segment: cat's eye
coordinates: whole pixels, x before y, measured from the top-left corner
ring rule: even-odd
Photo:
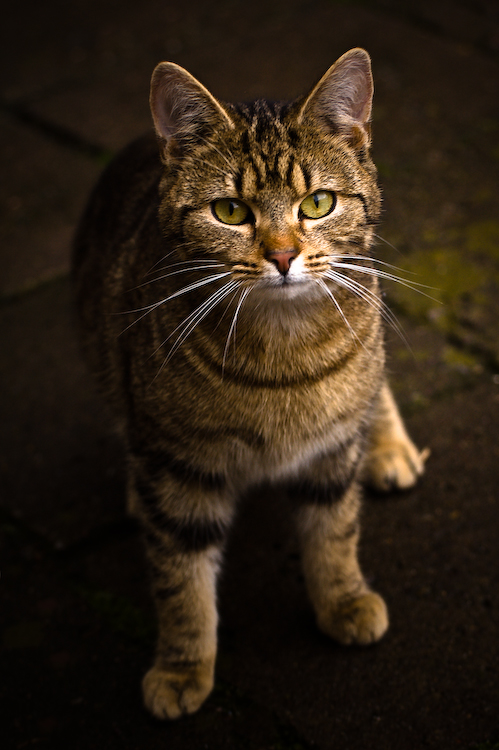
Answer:
[[[335,208],[336,202],[336,197],[334,192],[323,190],[319,190],[308,196],[304,199],[300,205],[300,216],[310,219],[318,219],[323,217],[330,213]]]
[[[212,205],[212,209],[215,216],[221,223],[232,225],[238,225],[248,222],[252,214],[249,208],[244,202],[234,199],[218,199]]]

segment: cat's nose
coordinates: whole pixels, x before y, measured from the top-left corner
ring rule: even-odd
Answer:
[[[280,274],[284,276],[288,273],[292,260],[297,256],[297,252],[293,250],[287,251],[280,251],[267,253],[265,257],[276,266]]]

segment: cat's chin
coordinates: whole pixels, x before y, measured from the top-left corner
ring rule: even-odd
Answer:
[[[311,298],[320,296],[321,292],[317,284],[314,284],[311,279],[303,278],[298,279],[287,279],[255,287],[255,291],[262,297],[269,301],[280,301],[297,300],[301,298],[310,300]]]

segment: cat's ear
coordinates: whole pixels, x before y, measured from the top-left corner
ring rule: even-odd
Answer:
[[[209,135],[211,131],[222,126],[234,128],[233,123],[228,114],[218,101],[212,96],[208,90],[183,68],[172,62],[162,62],[154,70],[151,82],[150,103],[155,128],[159,137],[176,150],[183,150]]]
[[[299,114],[300,121],[309,117],[314,118],[322,128],[331,133],[338,133],[347,137],[351,145],[358,150],[370,145],[370,120],[372,107],[373,83],[370,58],[367,52],[360,48],[354,48],[338,59],[320,80],[306,99]]]

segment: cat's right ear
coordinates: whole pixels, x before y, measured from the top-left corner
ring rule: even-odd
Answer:
[[[164,141],[171,151],[182,152],[208,137],[213,130],[225,127],[233,128],[234,124],[226,111],[204,86],[182,67],[172,62],[161,62],[155,69],[152,76],[150,94],[150,105],[156,133]]]

